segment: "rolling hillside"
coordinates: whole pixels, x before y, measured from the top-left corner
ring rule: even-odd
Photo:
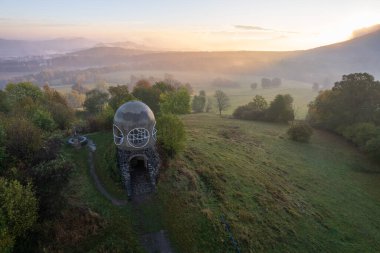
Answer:
[[[338,137],[325,132],[316,131],[309,144],[296,143],[287,139],[285,133],[288,126],[221,118],[212,114],[191,114],[183,117],[188,137],[185,151],[162,169],[158,185],[158,193],[151,202],[145,204],[143,208],[150,225],[141,229],[153,232],[160,229],[165,229],[176,252],[235,252],[227,233],[221,223],[222,216],[230,226],[232,234],[237,241],[241,252],[380,252],[380,190],[378,186],[380,168],[374,165],[355,148]],[[97,192],[88,173],[86,152],[67,150],[76,160],[80,167],[77,171],[78,175],[73,178],[72,188],[76,201],[83,201],[88,207],[102,215],[108,225],[96,236],[75,247],[81,249],[104,249],[106,246],[115,251],[131,250],[138,251],[133,222],[136,212],[130,204],[120,207],[113,206]],[[95,133],[91,137],[100,149],[95,153],[98,172],[109,191],[122,199],[122,186],[109,169],[109,164],[116,163],[108,151],[113,149],[112,133]]]

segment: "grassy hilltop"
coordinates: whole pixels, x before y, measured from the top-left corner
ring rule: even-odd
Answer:
[[[222,214],[230,225],[233,235],[238,242],[242,252],[380,252],[380,189],[377,182],[380,178],[379,169],[353,147],[338,137],[324,132],[316,131],[309,144],[294,143],[286,138],[287,126],[222,118],[212,114],[191,114],[183,117],[188,137],[185,151],[162,169],[158,186],[158,193],[150,203],[142,207],[147,218],[142,231],[167,230],[171,241],[177,252],[234,252],[226,232],[220,221]],[[105,230],[110,231],[87,241],[87,246],[93,244],[101,248],[111,245],[115,249],[138,250],[136,234],[133,230],[136,214],[131,206],[115,207],[110,204],[97,193],[86,170],[86,158],[76,155],[76,159],[82,160],[83,171],[74,184],[78,196],[91,207],[105,217],[106,223]],[[95,156],[98,173],[109,192],[118,197],[123,197],[116,179],[112,173],[112,158],[106,155],[113,145],[111,133],[98,133],[91,136],[98,146]]]

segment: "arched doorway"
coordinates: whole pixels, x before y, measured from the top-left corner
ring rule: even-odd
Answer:
[[[135,196],[144,194],[152,192],[152,186],[150,182],[150,177],[147,164],[147,157],[143,155],[137,155],[132,157],[131,157],[129,161],[130,175],[131,180],[132,194]]]

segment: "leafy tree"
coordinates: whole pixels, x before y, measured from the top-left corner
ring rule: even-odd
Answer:
[[[173,157],[184,148],[186,137],[184,126],[181,120],[177,116],[170,114],[163,114],[158,118],[157,123],[157,127],[158,131],[157,134],[158,142],[162,147],[168,156]]]
[[[209,111],[210,113],[213,107],[213,100],[209,97],[207,97],[207,103],[205,108],[205,112],[209,113]]]
[[[114,87],[112,86],[108,88],[108,92],[109,92],[111,97],[110,98],[108,102],[108,103],[115,112],[122,104],[123,104],[134,99],[133,95],[129,93],[129,90],[127,85],[123,85],[119,86],[119,85]]]
[[[156,82],[152,87],[155,89],[159,90],[161,94],[162,93],[168,93],[173,91],[176,89],[173,86],[165,82],[161,81],[160,82]]]
[[[199,93],[199,96],[194,96],[192,102],[192,110],[197,113],[202,112],[203,112],[204,109],[206,104],[206,96],[205,91],[201,90]]]
[[[369,155],[371,157],[375,160],[379,162],[380,162],[380,135],[379,135],[376,137],[371,139],[366,143],[365,150]]]
[[[376,124],[380,123],[376,120],[376,116],[380,103],[380,81],[374,81],[374,77],[366,73],[353,73],[355,74],[344,75],[341,81],[336,82],[332,90],[327,90],[320,93],[315,100],[309,106],[308,118],[312,124],[332,130],[337,131],[347,126],[362,122],[372,122]]]
[[[40,129],[35,126],[27,120],[23,118],[12,117],[8,119],[5,125],[5,144],[6,152],[10,155],[20,159],[20,160],[27,159],[31,159],[42,146],[42,133]]]
[[[294,120],[294,111],[292,107],[293,99],[289,94],[285,94],[287,95],[277,95],[273,101],[271,102],[269,107],[266,111],[266,116],[267,120],[277,122],[287,122],[293,120]]]
[[[292,140],[300,142],[307,142],[309,141],[313,131],[312,130],[312,129],[307,123],[303,122],[298,122],[292,125],[291,125],[287,132],[287,133]]]
[[[50,112],[40,109],[38,109],[33,113],[32,118],[32,122],[37,126],[43,130],[47,131],[51,131],[55,129],[56,125],[50,113]]]
[[[6,113],[10,110],[8,102],[6,98],[7,96],[6,92],[2,90],[0,90],[0,112]]]
[[[190,95],[187,89],[183,87],[181,87],[176,90],[172,92],[170,92],[166,94],[162,94],[160,98],[161,104],[160,106],[161,112],[165,113],[178,114],[185,114],[190,113]]]
[[[254,84],[253,82],[250,86],[252,90],[253,90],[257,89],[258,85],[256,82]]]
[[[64,196],[64,188],[68,185],[71,174],[73,170],[73,164],[62,157],[58,157],[60,158],[54,160],[43,162],[35,167],[33,167],[30,173],[30,177],[32,180],[36,190],[36,195],[39,200],[40,219],[50,218],[59,215],[61,210],[64,206],[66,204],[66,200]]]
[[[343,136],[347,139],[351,141],[355,144],[360,147],[364,147],[368,141],[380,135],[380,127],[376,127],[373,123],[369,123],[368,122],[364,123],[359,123],[349,126],[345,127],[344,130],[341,131]]]
[[[37,219],[37,200],[32,190],[32,186],[29,184],[24,187],[17,181],[8,181],[3,178],[0,178],[0,247],[4,252],[11,251],[16,238],[22,235],[33,226]]]
[[[78,92],[74,90],[73,90],[70,92],[65,94],[65,97],[69,106],[72,108],[78,108],[82,107],[85,99],[85,95]]]
[[[132,95],[136,98],[147,104],[151,109],[154,113],[158,113],[160,109],[160,104],[159,106],[160,100],[160,90],[152,87],[149,82],[144,80],[140,80],[136,85],[133,90]]]
[[[277,78],[273,78],[271,82],[271,86],[274,87],[280,87],[282,83],[282,80],[281,79],[276,77]]]
[[[18,83],[16,84],[12,83],[8,84],[5,88],[7,95],[6,94],[7,99],[12,106],[18,103],[18,102],[26,97],[30,98],[35,102],[42,99],[43,95],[43,94],[40,88],[32,84],[32,83],[25,82],[23,83]]]
[[[5,152],[5,129],[0,118],[0,170],[3,169],[3,163],[5,159],[6,155]]]
[[[260,96],[261,95],[256,95],[253,100],[253,101],[249,103],[246,105],[240,106],[233,111],[233,116],[236,118],[248,120],[264,120],[265,118],[265,113],[268,106],[268,104],[264,97]]]
[[[320,88],[319,85],[319,83],[313,83],[312,88],[312,89],[314,92],[318,92]]]
[[[102,111],[105,104],[107,103],[108,99],[108,94],[95,89],[96,90],[92,90],[86,93],[86,98],[84,102],[84,106],[87,111],[91,113],[98,113]]]
[[[262,78],[261,81],[261,85],[263,89],[271,88],[272,87],[272,83],[271,79],[267,78]]]
[[[226,110],[230,105],[228,96],[221,90],[216,90],[214,96],[216,100],[216,105],[220,115],[221,115],[222,111]]]

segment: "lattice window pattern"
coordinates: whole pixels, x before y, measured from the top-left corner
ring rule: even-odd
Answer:
[[[145,146],[149,141],[150,136],[148,130],[144,128],[137,128],[133,129],[128,133],[127,138],[128,143],[133,147],[140,148]]]
[[[152,134],[153,139],[156,141],[157,139],[157,129],[155,127],[156,123],[153,127]]]
[[[113,125],[113,129],[114,143],[117,145],[121,145],[123,143],[124,137],[124,136],[121,130],[115,125]]]

